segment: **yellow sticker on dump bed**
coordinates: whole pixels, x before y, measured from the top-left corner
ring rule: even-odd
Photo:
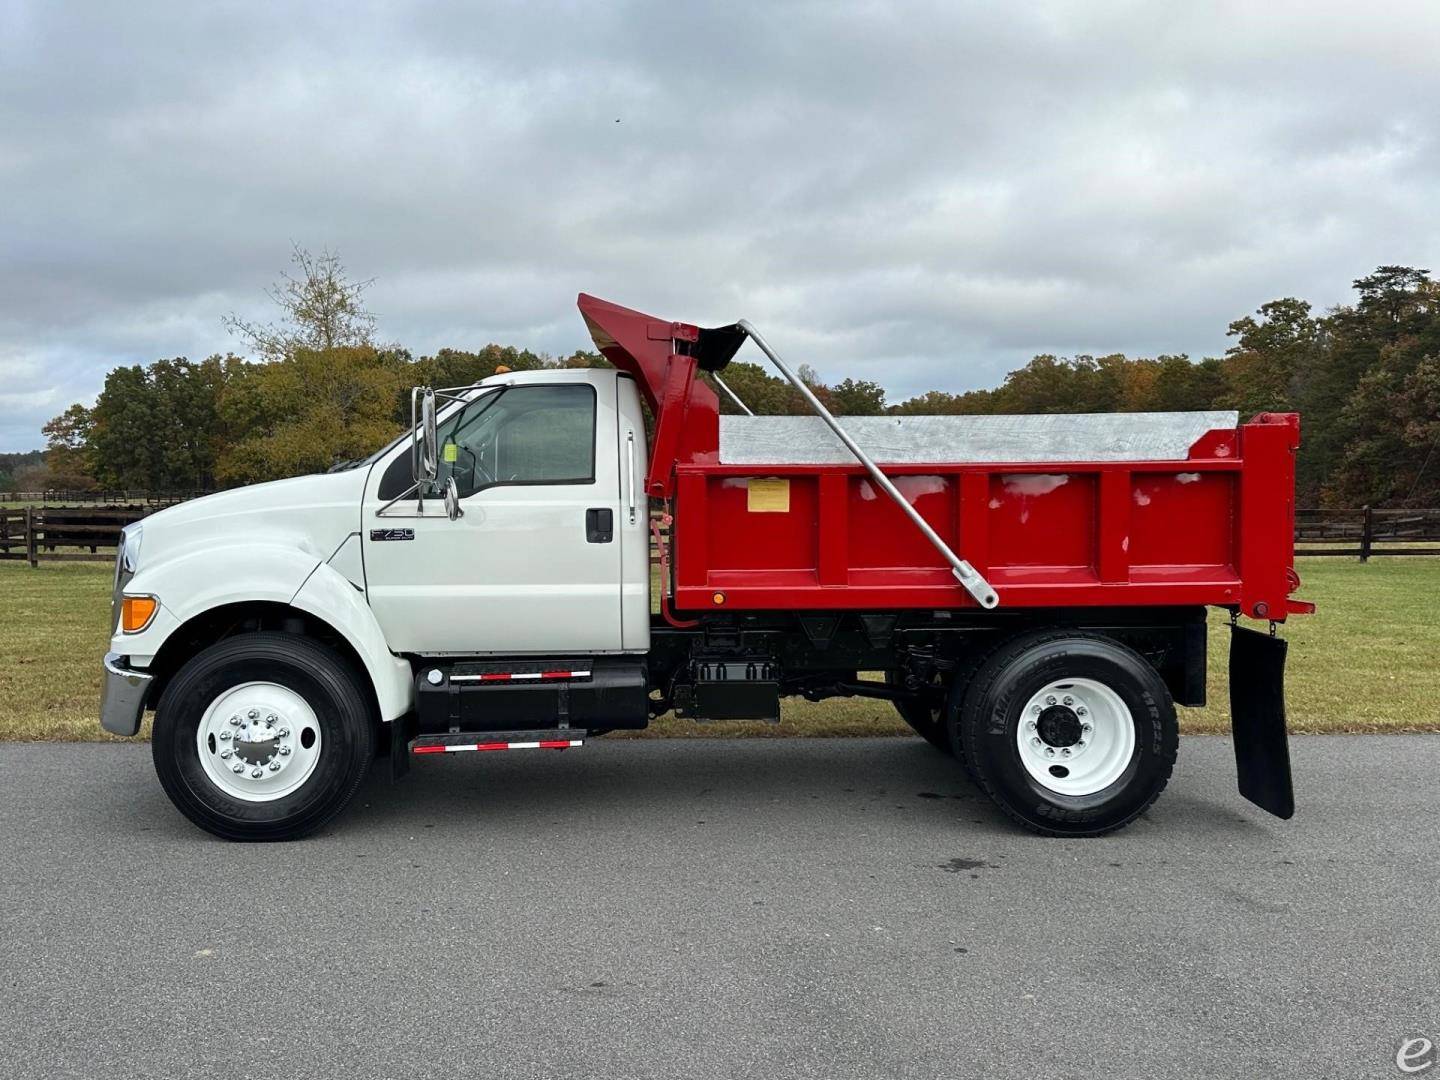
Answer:
[[[754,513],[777,512],[788,513],[790,506],[790,480],[782,478],[749,478],[747,485],[747,511]]]

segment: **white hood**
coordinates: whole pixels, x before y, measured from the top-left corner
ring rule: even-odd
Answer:
[[[255,543],[280,544],[297,549],[322,561],[328,559],[347,536],[359,528],[364,485],[370,469],[362,467],[340,472],[297,477],[225,491],[173,506],[143,519],[140,559],[145,567],[201,547]]]

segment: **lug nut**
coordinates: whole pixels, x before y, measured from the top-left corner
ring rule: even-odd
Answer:
[[[263,770],[257,767],[251,771],[251,777],[256,779],[261,778],[263,774]]]
[[[286,746],[281,746],[279,749],[279,753],[283,756],[288,756],[291,752],[290,747]]]
[[[277,772],[281,768],[281,764],[277,761],[271,761],[268,766],[269,770],[273,772]]]
[[[290,733],[289,728],[282,727],[277,733],[278,737],[283,738],[288,737]]]
[[[1037,726],[1036,722],[1032,720],[1027,723],[1027,728],[1032,731],[1037,730]]]
[[[1050,695],[1046,697],[1046,705],[1053,705],[1057,703],[1057,699],[1054,695]]]
[[[1077,741],[1077,748],[1083,748],[1087,745],[1084,740]]]
[[[253,709],[248,710],[247,715],[248,719],[255,720],[259,715],[259,710],[251,708]]]
[[[1033,714],[1038,715],[1042,712],[1042,706],[1036,703],[1031,710]]]
[[[1072,751],[1069,747],[1062,749],[1061,754],[1066,757],[1071,756]]]
[[[1072,705],[1074,701],[1073,697],[1069,695],[1065,695],[1063,699],[1063,703],[1068,706]]]
[[[232,733],[228,730],[223,730],[218,737],[223,741],[228,741],[232,737]]]
[[[242,722],[238,715],[230,717],[229,723],[234,726],[240,726]]]
[[[1093,725],[1087,722],[1082,725],[1082,730],[1087,733],[1093,731]]]
[[[220,751],[220,755],[222,759],[229,759],[232,755],[232,751],[228,749],[224,749]]]
[[[232,766],[232,772],[239,774],[244,771],[244,765],[238,762]]]
[[[1044,750],[1047,757],[1052,757],[1055,755],[1055,751],[1053,747],[1048,747]]]
[[[1087,715],[1088,710],[1082,705],[1076,709],[1077,715],[1082,716]]]
[[[267,715],[266,720],[267,724],[273,724],[279,720],[278,716],[274,713]]]
[[[1039,738],[1032,738],[1031,741],[1032,745],[1039,749],[1043,745],[1042,742]]]

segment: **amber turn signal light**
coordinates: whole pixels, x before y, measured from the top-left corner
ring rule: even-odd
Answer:
[[[124,596],[122,603],[121,627],[127,633],[141,631],[151,620],[158,606],[156,598],[149,596]]]

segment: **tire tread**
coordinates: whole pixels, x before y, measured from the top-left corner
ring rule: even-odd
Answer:
[[[1018,657],[1035,648],[1059,640],[1086,640],[1099,642],[1128,654],[1147,670],[1153,670],[1141,656],[1122,642],[1101,633],[1064,628],[1051,628],[1020,633],[1009,637],[984,654],[972,679],[952,703],[952,733],[957,755],[971,777],[1006,816],[1029,831],[1042,836],[1064,838],[1104,836],[1127,826],[1152,806],[1168,784],[1177,757],[1178,739],[1163,739],[1160,755],[1160,774],[1144,802],[1113,823],[1079,830],[1049,827],[1018,813],[1008,802],[991,772],[979,766],[974,752],[968,745],[967,730],[979,706],[1008,668]],[[1164,682],[1157,677],[1156,682],[1165,695],[1161,701],[1173,718],[1174,706]]]
[[[158,705],[151,747],[156,770],[163,788],[177,808],[196,825],[224,839],[243,841],[274,841],[296,839],[316,832],[335,818],[349,803],[363,781],[373,750],[378,718],[362,674],[341,654],[314,639],[277,631],[255,631],[223,639],[193,656],[168,683]],[[214,669],[239,660],[269,660],[290,668],[300,667],[309,677],[327,688],[343,722],[351,759],[339,786],[326,798],[296,817],[272,821],[237,821],[218,812],[193,791],[173,757],[176,737],[171,716],[196,705],[185,698]]]

